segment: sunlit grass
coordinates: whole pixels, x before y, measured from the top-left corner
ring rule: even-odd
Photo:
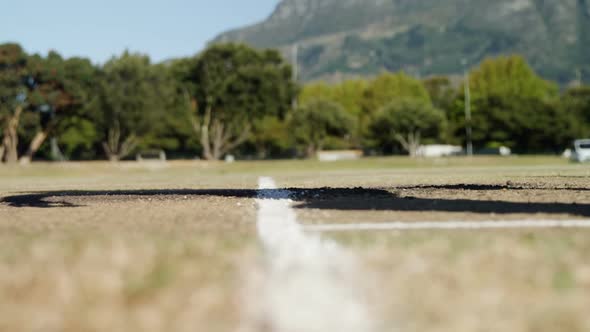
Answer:
[[[0,207],[0,331],[235,331],[240,324],[241,309],[247,304],[241,296],[248,270],[260,268],[261,249],[256,238],[256,204],[253,198],[200,197],[151,200],[147,197],[122,199],[92,196],[70,198],[78,206],[73,208]],[[590,248],[588,231],[541,231],[443,232],[398,232],[345,234],[331,236],[358,257],[369,288],[373,287],[371,298],[382,331],[439,331],[443,332],[502,331],[544,332],[560,330],[578,332],[590,330],[586,316],[590,290],[590,266],[586,258]],[[588,165],[576,165],[557,157],[527,157],[491,157],[426,159],[399,157],[325,163],[314,161],[240,161],[232,164],[197,161],[175,161],[164,164],[126,162],[117,164],[102,162],[53,164],[43,163],[22,167],[0,167],[0,198],[29,192],[70,190],[165,189],[189,188],[255,189],[259,175],[272,175],[282,187],[356,187],[375,188],[413,185],[471,183],[505,185],[508,181],[545,187],[587,187],[589,172]],[[300,222],[396,221],[400,211],[364,211],[296,209]],[[557,193],[547,190],[540,199],[588,202],[586,191]],[[518,200],[535,194],[503,191],[500,198],[495,191],[491,199]],[[460,193],[421,193],[429,197],[439,196],[476,198],[474,191]],[[425,217],[417,212],[403,216],[409,220]]]

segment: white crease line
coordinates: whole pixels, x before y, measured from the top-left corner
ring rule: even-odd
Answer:
[[[267,255],[268,262],[264,288],[260,293],[260,298],[252,299],[253,303],[262,303],[262,314],[267,330],[275,332],[368,332],[373,330],[367,309],[363,302],[357,278],[363,274],[358,269],[352,256],[334,242],[321,239],[318,235],[306,234],[301,225],[297,222],[295,212],[291,206],[291,192],[284,190],[277,190],[274,181],[269,178],[260,178],[259,183],[257,227],[259,236]]]
[[[357,231],[400,230],[398,231],[409,230],[450,230],[505,229],[532,229],[555,228],[590,228],[590,220],[517,220],[511,221],[503,220],[501,221],[491,221],[459,222],[454,221],[424,222],[401,222],[379,223],[362,223],[340,224],[330,224],[312,225],[304,226],[304,231],[315,232],[334,232]]]

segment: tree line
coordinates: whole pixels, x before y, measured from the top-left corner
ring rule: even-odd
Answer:
[[[27,163],[34,159],[107,160],[115,161],[131,157],[136,151],[163,150],[173,158],[219,159],[229,153],[246,158],[313,157],[317,151],[335,149],[361,149],[374,154],[415,154],[419,144],[430,143],[465,144],[465,95],[468,85],[471,96],[473,142],[476,149],[507,146],[520,153],[554,153],[562,151],[573,139],[590,136],[590,87],[578,86],[564,89],[538,76],[521,56],[513,55],[487,59],[469,72],[468,80],[442,76],[417,79],[402,72],[382,74],[370,79],[351,79],[335,84],[318,82],[301,85],[293,80],[291,67],[276,50],[257,50],[241,44],[215,44],[198,55],[155,64],[145,55],[125,52],[102,65],[96,65],[83,58],[65,58],[53,51],[46,55],[28,54],[17,44],[1,44],[0,50],[0,160],[5,163]]]

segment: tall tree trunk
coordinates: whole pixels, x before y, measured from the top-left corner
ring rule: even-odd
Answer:
[[[102,145],[103,145],[103,149],[106,155],[108,160],[111,162],[117,162],[120,160],[120,156],[116,153],[113,153],[105,142],[103,142]]]
[[[17,106],[13,115],[9,119],[6,127],[4,131],[3,144],[2,142],[4,153],[4,161],[9,164],[13,164],[18,162],[18,128],[20,120],[23,110],[23,106]]]
[[[265,144],[261,143],[262,144],[257,144],[256,149],[256,154],[257,158],[263,160],[267,158],[268,158],[268,149]]]
[[[421,135],[420,131],[412,131],[407,134],[407,138],[400,134],[395,134],[396,139],[409,154],[411,158],[417,157],[417,153],[419,148],[421,139]]]
[[[202,123],[201,122],[200,131],[201,137],[200,139],[203,150],[203,158],[206,160],[216,160],[212,154],[209,137],[209,128],[211,120],[211,108],[212,107],[208,106]]]
[[[306,148],[305,155],[306,153],[306,158],[311,159],[319,158],[318,157],[318,152],[322,152],[324,144],[324,139],[312,139],[314,143],[310,143]]]
[[[103,149],[108,159],[112,162],[116,162],[130,154],[137,146],[138,140],[136,136],[132,134],[127,137],[121,142],[121,133],[119,124],[115,123],[113,127],[108,130],[107,141],[102,142]]]
[[[224,142],[223,143],[224,130],[224,126],[220,121],[216,119],[213,122],[211,133],[212,139],[211,146],[213,160],[220,160],[223,156],[223,152],[222,150]]]
[[[28,164],[31,162],[34,155],[40,148],[47,138],[50,132],[53,127],[53,124],[50,124],[40,131],[38,131],[29,145],[27,152],[19,160],[20,164]]]
[[[202,154],[203,159],[208,160],[220,160],[225,154],[244,142],[246,141],[250,133],[251,126],[249,124],[245,124],[240,134],[236,135],[232,131],[228,126],[217,119],[212,119],[212,111],[210,107],[208,107],[202,120],[200,121],[195,117],[191,119],[193,123],[193,128],[200,136],[200,140],[203,151]]]
[[[316,157],[317,151],[315,144],[311,143],[306,148],[305,154],[307,159],[312,159]]]

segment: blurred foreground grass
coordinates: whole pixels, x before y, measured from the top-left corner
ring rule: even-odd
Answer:
[[[248,261],[248,242],[232,234],[210,233],[192,237],[183,236],[179,229],[177,234],[162,235],[155,232],[141,231],[131,234],[114,229],[107,234],[95,234],[88,228],[87,233],[58,230],[41,234],[10,234],[0,231],[0,325],[0,331],[69,331],[73,332],[88,331],[229,331],[236,327],[240,313],[236,295],[240,293],[239,267]]]
[[[342,234],[333,236],[338,242],[354,251],[364,263],[364,268],[371,273],[374,310],[384,317],[381,327],[382,331],[470,331],[579,332],[590,331],[590,321],[586,310],[590,307],[590,261],[587,256],[590,251],[590,232],[581,230],[553,230],[476,231],[432,232],[428,231]]]

